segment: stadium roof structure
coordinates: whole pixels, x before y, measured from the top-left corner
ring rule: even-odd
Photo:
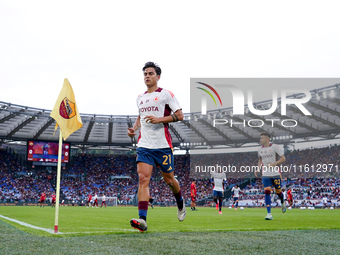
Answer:
[[[287,105],[286,115],[281,115],[278,110],[269,115],[260,116],[250,113],[247,105],[245,105],[245,115],[233,115],[232,108],[225,108],[213,111],[207,111],[206,116],[199,113],[185,113],[183,121],[169,124],[174,147],[181,149],[218,148],[234,148],[258,145],[259,137],[262,132],[270,133],[276,142],[288,144],[294,142],[339,138],[340,128],[340,83],[310,91],[313,98],[303,105],[313,115],[305,116],[299,108],[294,105]],[[58,141],[58,134],[54,135],[55,121],[50,116],[51,110],[42,109],[19,105],[0,101],[0,143],[15,144],[26,144],[27,139],[54,141]],[[118,115],[80,114],[83,122],[83,127],[70,136],[67,141],[80,148],[107,148],[120,150],[135,149],[139,133],[134,139],[127,136],[127,127],[131,127],[138,116]],[[254,103],[254,107],[259,110],[266,110],[271,108],[272,100]],[[288,97],[295,98],[303,98],[306,94],[295,94]],[[280,109],[281,102],[278,98],[278,109]],[[219,125],[215,125],[218,118]]]

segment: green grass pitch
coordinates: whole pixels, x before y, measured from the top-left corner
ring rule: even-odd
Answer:
[[[157,254],[203,254],[209,252],[224,254],[228,251],[232,254],[261,254],[265,253],[282,254],[282,242],[287,243],[286,252],[292,252],[314,254],[321,252],[331,254],[340,250],[340,210],[327,210],[323,209],[309,210],[292,209],[283,214],[280,209],[272,209],[273,221],[265,221],[266,209],[261,208],[238,210],[224,208],[220,216],[215,208],[198,208],[198,211],[192,211],[187,207],[187,218],[182,222],[177,221],[177,207],[156,207],[148,210],[148,232],[142,233],[130,227],[129,220],[138,216],[137,207],[116,207],[98,208],[76,207],[60,207],[59,218],[59,231],[62,233],[57,235],[23,226],[0,217],[0,236],[4,241],[0,247],[0,254],[33,254],[37,253],[54,254],[110,254],[111,249],[115,249],[116,254],[152,253]],[[50,207],[43,208],[30,206],[24,207],[17,206],[9,207],[1,206],[0,215],[24,222],[38,227],[52,230],[54,226],[54,218],[55,210]],[[50,247],[56,247],[52,250],[47,249],[45,245],[39,246],[42,239]],[[223,244],[222,247],[215,242]],[[317,242],[323,244],[317,246]],[[15,243],[20,240],[20,244]],[[7,246],[2,245],[7,242]],[[32,246],[30,250],[26,248]]]

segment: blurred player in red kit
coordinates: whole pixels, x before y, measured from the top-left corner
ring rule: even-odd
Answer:
[[[90,207],[92,199],[92,196],[89,192],[88,197],[88,206],[86,207]]]
[[[289,187],[287,193],[287,200],[289,204],[288,206],[291,207],[293,204],[293,195],[292,197],[291,187]]]
[[[191,210],[193,211],[197,211],[196,207],[195,209],[196,203],[197,190],[196,187],[196,180],[192,180],[194,181],[192,182],[190,187],[191,195]]]
[[[46,196],[45,192],[43,192],[41,193],[40,202],[40,207],[44,207],[45,199],[46,201]]]
[[[56,195],[53,193],[51,197],[51,206],[54,207],[55,207],[56,201]]]
[[[98,208],[98,200],[97,193],[95,193],[95,196],[93,198],[93,203],[92,207],[94,207]]]

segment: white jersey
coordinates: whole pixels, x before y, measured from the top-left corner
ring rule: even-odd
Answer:
[[[323,203],[326,204],[327,204],[328,200],[327,197],[323,197]]]
[[[104,194],[102,197],[102,201],[105,202],[106,200],[106,196]]]
[[[93,198],[93,202],[94,201],[98,198],[96,194]]]
[[[239,194],[241,189],[238,187],[239,188],[235,188],[235,186],[234,186],[231,191],[234,192],[234,197],[239,197]]]
[[[269,143],[271,144],[267,147],[262,146],[259,150],[258,153],[258,157],[262,159],[262,176],[265,177],[277,177],[281,175],[280,170],[278,166],[272,167],[267,167],[269,163],[270,164],[275,163],[284,153],[282,149],[282,148],[275,144]]]
[[[283,194],[284,201],[285,200],[287,200],[287,192],[286,191],[282,192]]]
[[[224,173],[212,173],[211,176],[214,180],[214,189],[212,190],[219,191],[224,191],[223,184],[223,182],[226,178],[226,174]]]
[[[137,97],[137,104],[139,111],[140,121],[141,125],[140,134],[138,140],[138,147],[142,147],[152,149],[172,148],[172,139],[169,130],[169,123],[161,123],[157,124],[147,123],[144,118],[151,115],[151,116],[160,117],[169,116],[171,112],[175,112],[181,108],[176,98],[173,93],[165,89],[159,88],[157,90],[151,93],[146,92],[142,94]]]

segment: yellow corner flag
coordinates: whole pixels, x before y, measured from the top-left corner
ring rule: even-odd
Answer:
[[[65,77],[63,87],[61,91],[54,107],[50,115],[56,122],[56,130],[59,124],[61,131],[64,141],[74,132],[81,128],[83,126],[82,122],[77,106],[73,90],[68,80]]]

